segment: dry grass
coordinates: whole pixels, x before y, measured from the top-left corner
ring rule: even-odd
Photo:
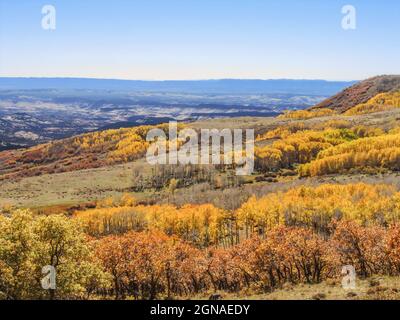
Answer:
[[[356,288],[351,290],[345,290],[341,285],[341,280],[331,280],[318,284],[313,285],[305,284],[296,285],[286,284],[282,288],[270,293],[256,294],[249,292],[243,292],[239,294],[230,294],[222,292],[218,292],[222,297],[223,300],[285,300],[400,300],[400,277],[385,277],[376,276],[371,278],[363,280],[358,279],[356,282]],[[198,299],[207,299],[213,293],[208,293],[194,298]]]
[[[141,167],[140,162],[114,166],[63,173],[23,178],[18,180],[3,182],[0,187],[0,203],[7,203],[18,206],[29,207],[45,206],[63,204],[72,204],[92,201],[109,197],[117,197],[122,195],[126,190],[132,186],[132,175],[134,168]],[[140,197],[140,195],[135,196]]]
[[[132,171],[139,168],[141,172],[151,173],[151,167],[142,159],[130,163],[99,168],[24,178],[17,180],[7,180],[1,181],[0,190],[0,206],[7,204],[26,207],[37,207],[55,205],[65,205],[89,202],[107,197],[119,197],[128,189],[132,187]],[[210,202],[220,207],[235,208],[252,194],[261,196],[270,192],[283,191],[299,185],[317,185],[323,183],[349,183],[362,182],[373,183],[378,182],[399,185],[400,181],[398,174],[374,175],[346,175],[330,176],[300,180],[295,177],[281,179],[277,182],[259,182],[239,187],[222,190],[214,190],[200,185],[178,190],[172,199],[164,193],[151,193],[147,192],[135,194],[137,199],[147,199],[158,202],[173,202],[179,205],[185,202],[200,203]],[[348,120],[354,125],[362,124],[387,129],[400,125],[400,110],[392,110],[386,112],[357,116],[335,116],[312,119],[304,121],[285,120],[274,118],[249,118],[251,117],[207,120],[190,123],[188,126],[198,129],[203,128],[255,128],[257,132],[261,133],[289,123],[303,122],[308,126],[318,125],[328,120]]]

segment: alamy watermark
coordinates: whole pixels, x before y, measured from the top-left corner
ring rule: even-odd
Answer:
[[[168,139],[166,132],[158,128],[150,130],[147,135],[146,140],[151,143],[146,155],[147,162],[152,165],[180,164],[183,165],[194,164],[207,165],[211,164],[216,165],[231,165],[235,167],[236,175],[251,175],[254,170],[254,129],[248,129],[244,130],[240,129],[201,129],[200,133],[193,129],[187,128],[178,131],[178,127],[177,122],[169,122]]]
[[[341,12],[343,16],[341,22],[341,27],[345,30],[355,30],[357,27],[357,12],[355,6],[349,4],[342,6]],[[56,9],[54,5],[47,4],[42,7],[41,11],[42,15],[41,24],[43,30],[56,30]]]
[[[56,270],[54,266],[49,265],[42,267],[42,274],[45,275],[41,280],[41,285],[44,290],[55,290],[56,288]]]
[[[355,30],[357,27],[357,13],[356,8],[352,5],[346,5],[342,7],[342,14],[344,15],[341,22],[341,25],[344,30]]]
[[[56,28],[56,8],[52,5],[47,5],[43,6],[41,11],[42,15],[41,25],[43,30],[55,30]]]
[[[356,289],[356,271],[354,267],[355,266],[349,265],[345,265],[347,266],[343,266],[342,269],[341,274],[343,275],[342,282],[342,288],[345,290],[352,290]]]

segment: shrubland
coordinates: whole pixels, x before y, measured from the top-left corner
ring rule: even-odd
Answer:
[[[288,285],[305,284],[315,284],[340,277],[341,267],[349,264],[353,265],[361,279],[376,275],[398,276],[400,271],[400,258],[398,246],[400,242],[400,227],[395,223],[385,226],[381,224],[366,224],[341,218],[332,220],[325,234],[304,226],[277,226],[270,229],[264,234],[255,231],[246,239],[237,244],[225,247],[212,244],[204,247],[198,247],[178,237],[156,230],[130,231],[105,236],[89,237],[83,232],[77,220],[61,216],[37,217],[26,211],[17,210],[0,220],[0,270],[2,274],[0,285],[0,293],[3,299],[126,299],[130,298],[141,299],[188,298],[215,292],[256,294],[269,293]],[[57,289],[50,293],[40,288],[41,266],[53,263],[57,271]]]
[[[328,234],[330,224],[336,219],[342,219],[356,222],[362,225],[375,225],[386,226],[398,223],[400,218],[400,193],[393,187],[386,185],[373,185],[360,183],[343,185],[335,184],[327,184],[316,187],[301,186],[284,192],[271,193],[259,198],[251,197],[236,210],[226,210],[218,208],[210,204],[196,205],[186,205],[179,207],[172,205],[138,205],[134,206],[118,205],[106,206],[75,212],[74,217],[84,225],[88,234],[96,237],[113,234],[120,234],[130,231],[159,231],[171,236],[176,236],[200,248],[211,246],[228,247],[238,243],[256,234],[266,236],[269,230],[282,226],[293,227],[301,226],[309,228],[321,234]]]
[[[380,173],[391,172],[390,178],[398,179],[394,172],[400,170],[400,133],[397,120],[392,117],[390,122],[373,118],[367,113],[400,108],[398,92],[378,93],[373,90],[360,99],[354,99],[350,109],[343,103],[341,110],[319,109],[290,112],[257,128],[255,155],[256,174],[245,179],[233,177],[232,168],[225,166],[160,166],[146,167],[145,163],[132,167],[122,175],[127,182],[117,186],[120,197],[111,196],[97,201],[95,195],[89,201],[71,205],[55,204],[56,214],[44,209],[22,210],[6,204],[0,210],[0,299],[175,299],[203,297],[215,292],[240,296],[262,295],[299,285],[314,285],[340,281],[342,265],[353,265],[359,278],[400,276],[400,193],[397,187],[382,183]],[[78,172],[74,179],[84,179],[86,172],[80,169],[112,166],[142,159],[148,146],[145,137],[151,126],[138,127],[90,133],[24,150],[7,151],[0,154],[1,176],[3,180],[70,171]],[[41,289],[42,269],[46,265],[53,265],[57,271],[57,290],[49,291]],[[353,183],[354,173],[373,184]],[[26,191],[37,185],[25,183]],[[114,195],[108,184],[105,193]],[[325,181],[347,182],[349,184],[329,183]],[[116,168],[108,177],[119,172]]]

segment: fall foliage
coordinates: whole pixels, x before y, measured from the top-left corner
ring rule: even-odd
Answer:
[[[187,204],[181,207],[170,205],[151,205],[99,207],[94,209],[76,211],[74,215],[76,219],[82,222],[87,233],[96,237],[107,235],[116,235],[128,232],[157,231],[171,236],[175,236],[199,248],[205,248],[211,246],[217,246],[226,248],[236,244],[257,234],[263,237],[272,229],[281,226],[291,227],[296,226],[307,227],[321,233],[328,233],[330,223],[336,219],[344,219],[362,224],[377,225],[390,225],[400,222],[400,195],[393,187],[386,185],[371,185],[362,183],[345,185],[330,184],[313,187],[302,186],[285,192],[271,193],[258,199],[254,196],[249,198],[238,210],[232,211],[220,209],[210,204],[196,205]]]
[[[319,156],[323,150],[329,149],[333,147],[366,137],[383,135],[383,131],[375,128],[368,128],[360,126],[349,128],[328,128],[322,131],[312,130],[297,130],[298,127],[290,127],[286,129],[279,128],[272,132],[264,135],[264,138],[273,140],[270,145],[255,147],[256,168],[261,171],[276,171],[282,168],[291,168],[297,164],[304,164],[313,160]],[[296,131],[291,134],[291,130]]]
[[[385,111],[397,108],[400,108],[400,91],[396,91],[394,92],[381,93],[372,98],[366,103],[359,104],[345,112],[345,114],[350,116],[354,115],[358,115],[371,113]]]
[[[318,155],[317,159],[299,168],[299,172],[301,176],[316,176],[320,175],[345,172],[351,169],[362,171],[366,168],[380,169],[381,168],[396,171],[400,170],[400,136],[397,132],[375,137],[370,137],[349,142],[323,150]]]
[[[145,138],[148,131],[155,128],[159,128],[163,130],[168,134],[168,124],[156,126],[142,126],[130,128],[113,129],[83,134],[75,137],[53,141],[49,143],[36,146],[26,150],[5,151],[0,154],[0,162],[1,168],[0,173],[3,179],[8,178],[24,176],[33,176],[48,173],[55,173],[101,167],[107,165],[122,163],[135,160],[144,156],[149,145]],[[182,124],[177,127],[182,129]]]
[[[0,298],[8,299],[87,299],[96,291],[106,288],[109,284],[109,276],[103,272],[99,261],[93,254],[93,247],[77,223],[66,217],[58,215],[35,217],[27,210],[17,210],[9,217],[0,216]],[[55,267],[57,274],[57,290],[43,290],[39,281],[43,278],[42,267],[48,265]]]
[[[282,119],[291,119],[302,120],[320,117],[330,116],[336,114],[333,110],[325,108],[320,108],[322,109],[306,110],[288,111],[283,114],[284,115],[278,116]]]
[[[400,269],[399,251],[400,227],[395,223],[388,227],[373,224],[369,225],[345,219],[335,219],[330,222],[325,234],[304,226],[277,226],[268,230],[264,236],[254,232],[248,239],[227,247],[213,245],[207,248],[197,248],[183,240],[156,230],[138,232],[130,231],[122,234],[88,238],[82,232],[76,219],[71,219],[61,216],[35,217],[27,211],[14,211],[10,217],[2,217],[0,221],[0,269],[1,273],[0,290],[1,298],[14,299],[39,298],[64,299],[114,298],[157,299],[180,297],[189,297],[213,291],[240,292],[270,292],[286,284],[315,283],[340,276],[341,265],[352,264],[361,278],[376,275],[399,275]],[[51,294],[40,288],[41,268],[45,264],[53,265],[57,271],[57,289]]]

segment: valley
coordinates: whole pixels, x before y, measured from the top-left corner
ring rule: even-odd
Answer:
[[[53,140],[65,138],[91,131],[146,125],[153,125],[167,122],[171,120],[184,121],[196,121],[200,119],[252,116],[267,117],[277,115],[288,109],[306,108],[320,102],[330,94],[347,86],[348,82],[288,81],[254,81],[238,80],[186,82],[153,82],[76,79],[36,79],[0,78],[0,150],[28,147]],[[245,85],[246,91],[240,88]]]
[[[146,140],[147,133],[154,128],[164,131],[168,139],[168,125],[164,122],[96,130],[37,144],[28,148],[0,151],[0,227],[0,240],[9,241],[15,229],[35,244],[30,247],[21,246],[34,260],[42,242],[48,241],[46,230],[57,230],[74,250],[64,264],[80,268],[75,280],[82,286],[80,290],[58,291],[58,298],[115,299],[204,299],[213,295],[226,299],[260,299],[264,300],[309,299],[398,299],[400,224],[400,129],[399,76],[381,76],[358,83],[335,96],[310,107],[283,111],[273,117],[240,116],[208,117],[179,121],[178,131],[190,128],[198,132],[202,129],[255,129],[254,174],[246,176],[236,176],[234,164],[200,165],[149,165],[145,156],[149,144]],[[347,292],[341,286],[341,268],[345,265],[353,266],[357,275],[357,288]],[[45,297],[44,292],[14,288],[14,292],[22,297]],[[33,262],[25,267],[33,274],[38,273]],[[67,273],[61,271],[59,276],[68,281]],[[26,276],[31,283],[36,280]]]

